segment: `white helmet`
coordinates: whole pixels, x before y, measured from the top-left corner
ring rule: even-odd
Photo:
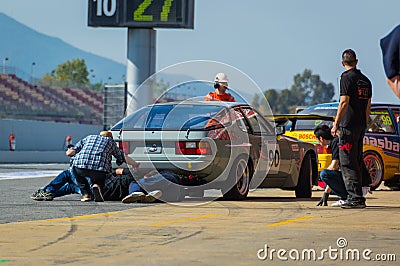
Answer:
[[[215,82],[224,82],[228,83],[228,81],[229,81],[227,76],[226,74],[221,72],[221,73],[216,74],[214,81]]]

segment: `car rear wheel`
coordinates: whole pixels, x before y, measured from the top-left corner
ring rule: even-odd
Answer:
[[[384,169],[382,160],[378,154],[374,152],[370,151],[366,151],[363,155],[364,164],[368,170],[372,182],[370,186],[371,190],[374,190],[379,187],[383,179]]]
[[[229,189],[226,193],[223,191],[225,199],[234,200],[241,200],[246,198],[249,191],[250,180],[252,175],[252,169],[248,161],[244,158],[240,158],[234,163],[230,172],[229,179],[234,181],[233,187]]]
[[[298,182],[295,190],[295,194],[297,198],[311,198],[312,192],[312,186],[311,188],[312,180],[312,163],[310,154],[306,154],[304,158],[301,166],[300,171]]]

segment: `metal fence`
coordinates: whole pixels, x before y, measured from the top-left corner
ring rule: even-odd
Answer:
[[[103,126],[104,130],[108,130],[115,124],[124,117],[127,106],[127,83],[122,84],[106,84],[104,87],[104,105],[103,122]]]

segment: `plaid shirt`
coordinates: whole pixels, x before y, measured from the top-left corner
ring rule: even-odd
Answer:
[[[85,138],[79,141],[73,148],[76,153],[73,160],[72,165],[78,168],[108,172],[111,172],[112,168],[111,160],[113,155],[117,160],[117,164],[119,165],[125,162],[124,156],[124,152],[119,149],[116,144],[111,138],[98,135],[90,135]]]

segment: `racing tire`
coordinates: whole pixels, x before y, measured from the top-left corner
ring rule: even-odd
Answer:
[[[252,174],[252,169],[251,165],[248,160],[240,156],[234,163],[229,175],[229,179],[234,181],[234,185],[226,192],[222,191],[223,193],[223,198],[229,200],[242,200],[246,198],[249,191]]]
[[[300,170],[297,186],[296,185],[295,192],[296,198],[311,198],[312,194],[312,162],[311,157],[309,153],[308,153],[304,156]]]
[[[380,185],[383,179],[384,171],[384,167],[383,162],[380,156],[380,155],[375,152],[371,151],[368,151],[363,153],[363,160],[371,178],[372,182],[370,185],[370,189],[373,190],[377,189]]]

